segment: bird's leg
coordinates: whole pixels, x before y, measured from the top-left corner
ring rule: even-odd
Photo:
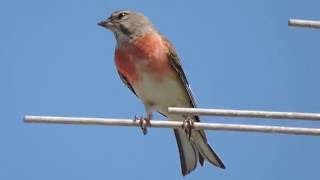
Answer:
[[[140,117],[140,124],[143,134],[146,135],[147,133],[147,128],[146,121],[144,117]]]
[[[146,125],[150,127],[151,127],[151,124],[152,114],[148,114],[147,117],[146,119],[145,117]]]
[[[139,118],[135,115],[133,119],[134,123],[135,122],[138,120],[139,120],[139,125],[142,130],[144,129],[143,126],[143,117],[141,117]],[[143,132],[145,135],[144,131]]]
[[[144,135],[148,134],[147,133],[147,128],[148,126],[151,127],[151,123],[153,108],[152,104],[145,103],[144,106],[145,104],[145,108],[147,115],[147,117],[142,117],[142,115],[139,119],[136,115],[134,118],[134,122],[135,121],[139,120],[139,124],[141,128]]]
[[[138,119],[139,118],[135,115],[133,119],[133,120],[135,123]]]
[[[143,122],[141,127],[144,135],[148,134],[147,133],[147,128],[148,126],[151,127],[151,122],[152,114],[151,113],[146,116],[148,117],[143,118]]]
[[[188,137],[190,141],[192,129],[194,129],[194,121],[189,115],[183,122],[182,128],[186,131],[185,132],[188,136]]]
[[[141,128],[144,135],[148,134],[147,133],[147,128],[148,126],[151,127],[151,123],[150,118],[151,120],[151,115],[148,115],[148,117],[142,117],[142,116],[138,118],[139,117],[135,116],[134,117],[133,121],[135,121],[139,120],[139,124]]]

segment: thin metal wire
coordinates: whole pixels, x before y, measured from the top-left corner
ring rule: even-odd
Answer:
[[[201,123],[195,122],[193,127],[196,129],[212,130],[221,131],[228,131],[249,132],[272,133],[286,134],[299,135],[307,135],[320,136],[320,129],[314,128],[285,127],[275,126],[265,126],[251,125],[229,124],[207,123]],[[138,121],[127,119],[118,119],[96,118],[74,117],[66,117],[44,116],[24,116],[24,122],[29,123],[38,123],[61,124],[68,124],[91,125],[119,126],[132,126],[136,127],[140,126]],[[151,127],[158,128],[182,128],[183,122],[175,121],[168,121],[152,120],[151,123]]]
[[[297,120],[320,121],[320,114],[315,113],[311,113],[289,112],[284,112],[262,111],[258,111],[240,110],[218,109],[214,109],[192,108],[187,108],[169,107],[168,109],[169,113],[174,114],[196,115],[217,116],[239,117],[256,118],[263,118],[276,119]]]
[[[320,21],[307,20],[297,19],[291,19],[288,21],[288,25],[291,26],[300,27],[315,28],[320,28]]]

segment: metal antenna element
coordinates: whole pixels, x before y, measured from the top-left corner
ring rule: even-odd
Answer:
[[[316,121],[320,120],[320,114],[307,113],[285,112],[257,111],[232,110],[220,109],[208,109],[186,108],[176,108],[170,107],[168,112],[175,114],[194,115],[198,115],[238,117],[256,118],[285,119],[292,119],[309,120]],[[250,132],[271,133],[287,134],[298,135],[307,135],[320,136],[320,129],[318,128],[287,127],[277,126],[246,125],[238,124],[205,123],[201,122],[195,122],[192,128],[198,129],[224,131]],[[95,125],[114,126],[128,126],[139,127],[140,125],[138,121],[129,119],[121,119],[99,118],[73,117],[66,117],[44,116],[24,116],[24,122],[29,123],[38,123],[61,124]],[[151,127],[158,128],[183,128],[183,122],[179,121],[169,120],[171,121],[152,120],[150,123]]]
[[[297,19],[289,19],[288,24],[290,26],[300,27],[315,28],[319,29],[320,27],[320,21],[307,20]]]

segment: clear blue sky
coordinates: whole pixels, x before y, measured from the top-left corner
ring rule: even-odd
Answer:
[[[313,112],[320,112],[320,52],[320,30],[289,28],[286,21],[291,18],[320,19],[319,9],[320,2],[316,0],[302,1],[250,0],[234,1],[226,0],[201,2],[191,1],[118,1],[101,0],[97,1],[73,0],[68,1],[58,0],[54,1],[32,0],[26,1],[4,0],[0,1],[0,86],[0,179],[32,180],[81,179],[215,179],[219,180],[236,179],[319,179],[320,137],[220,132],[208,132],[209,141],[220,155],[227,166],[227,170],[220,170],[208,164],[203,168],[199,168],[187,177],[182,178],[177,148],[173,133],[168,129],[151,129],[148,135],[144,137],[139,128],[119,128],[111,127],[23,124],[22,119],[25,114],[44,115],[131,118],[136,114],[143,115],[144,109],[139,101],[120,81],[115,69],[113,59],[115,40],[111,33],[97,26],[97,22],[108,16],[113,10],[128,9],[140,11],[149,17],[160,31],[171,40],[176,47],[192,87],[201,107]],[[216,118],[202,118],[208,122],[239,122],[261,124],[259,120]],[[320,127],[318,123],[309,123],[282,121],[269,122],[278,125],[301,125],[311,127]]]

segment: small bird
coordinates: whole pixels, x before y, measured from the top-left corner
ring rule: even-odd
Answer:
[[[123,10],[113,12],[110,17],[97,24],[112,31],[116,39],[115,60],[115,64],[119,75],[124,84],[143,102],[146,111],[147,117],[139,120],[145,120],[150,123],[154,110],[158,112],[170,120],[187,122],[188,128],[186,130],[182,129],[174,129],[180,157],[182,175],[185,176],[195,169],[198,161],[203,166],[205,160],[220,168],[225,169],[224,164],[207,142],[206,136],[204,130],[196,130],[190,127],[194,121],[198,122],[200,121],[198,116],[187,117],[183,115],[173,115],[168,113],[168,107],[181,107],[196,108],[196,101],[192,93],[187,79],[182,67],[178,56],[172,44],[158,32],[148,18],[141,13],[127,10]],[[141,124],[144,133],[146,133],[146,122]]]

